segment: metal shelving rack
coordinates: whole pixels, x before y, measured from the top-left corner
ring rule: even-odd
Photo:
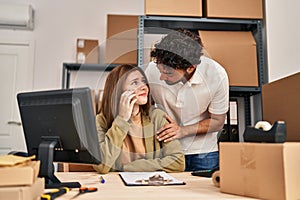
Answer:
[[[62,88],[69,88],[70,86],[70,81],[71,71],[80,71],[78,70],[87,71],[110,71],[115,67],[119,65],[117,64],[88,64],[70,63],[63,63],[62,74]]]
[[[262,20],[258,20],[230,19],[210,19],[206,18],[184,17],[175,17],[153,16],[139,16],[138,27],[138,66],[143,67],[144,65],[144,34],[167,34],[169,31],[180,28],[185,28],[195,30],[207,30],[230,31],[251,31],[255,39],[257,47],[257,58],[259,87],[230,87],[230,97],[243,97],[244,99],[245,127],[251,125],[251,115],[250,98],[252,95],[261,94],[261,86],[267,82],[267,77],[265,71],[266,71],[264,66],[265,64],[263,52],[263,37]],[[260,102],[257,103],[261,105],[261,96],[260,98]]]

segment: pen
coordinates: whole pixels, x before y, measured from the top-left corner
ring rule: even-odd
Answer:
[[[103,176],[99,176],[101,177],[98,179],[100,179],[100,183],[104,184],[105,182],[105,178],[104,180]]]

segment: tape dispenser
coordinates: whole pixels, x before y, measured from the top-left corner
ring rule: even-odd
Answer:
[[[272,126],[267,122],[258,122],[255,127],[246,127],[246,128],[243,135],[245,143],[246,142],[257,142],[276,143],[282,143],[286,141],[286,125],[284,121],[276,121]]]

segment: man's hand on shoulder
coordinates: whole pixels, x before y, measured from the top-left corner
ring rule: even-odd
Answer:
[[[171,141],[175,139],[179,139],[185,136],[185,134],[183,128],[178,125],[170,116],[166,115],[166,120],[170,123],[165,125],[157,131],[157,139],[160,141],[167,142]]]

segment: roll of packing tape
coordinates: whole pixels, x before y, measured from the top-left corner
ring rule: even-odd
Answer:
[[[213,183],[216,187],[220,187],[220,171],[215,171],[212,175],[212,179]]]
[[[260,121],[256,123],[255,128],[258,129],[262,129],[264,131],[269,131],[272,127],[270,123],[266,121]]]

